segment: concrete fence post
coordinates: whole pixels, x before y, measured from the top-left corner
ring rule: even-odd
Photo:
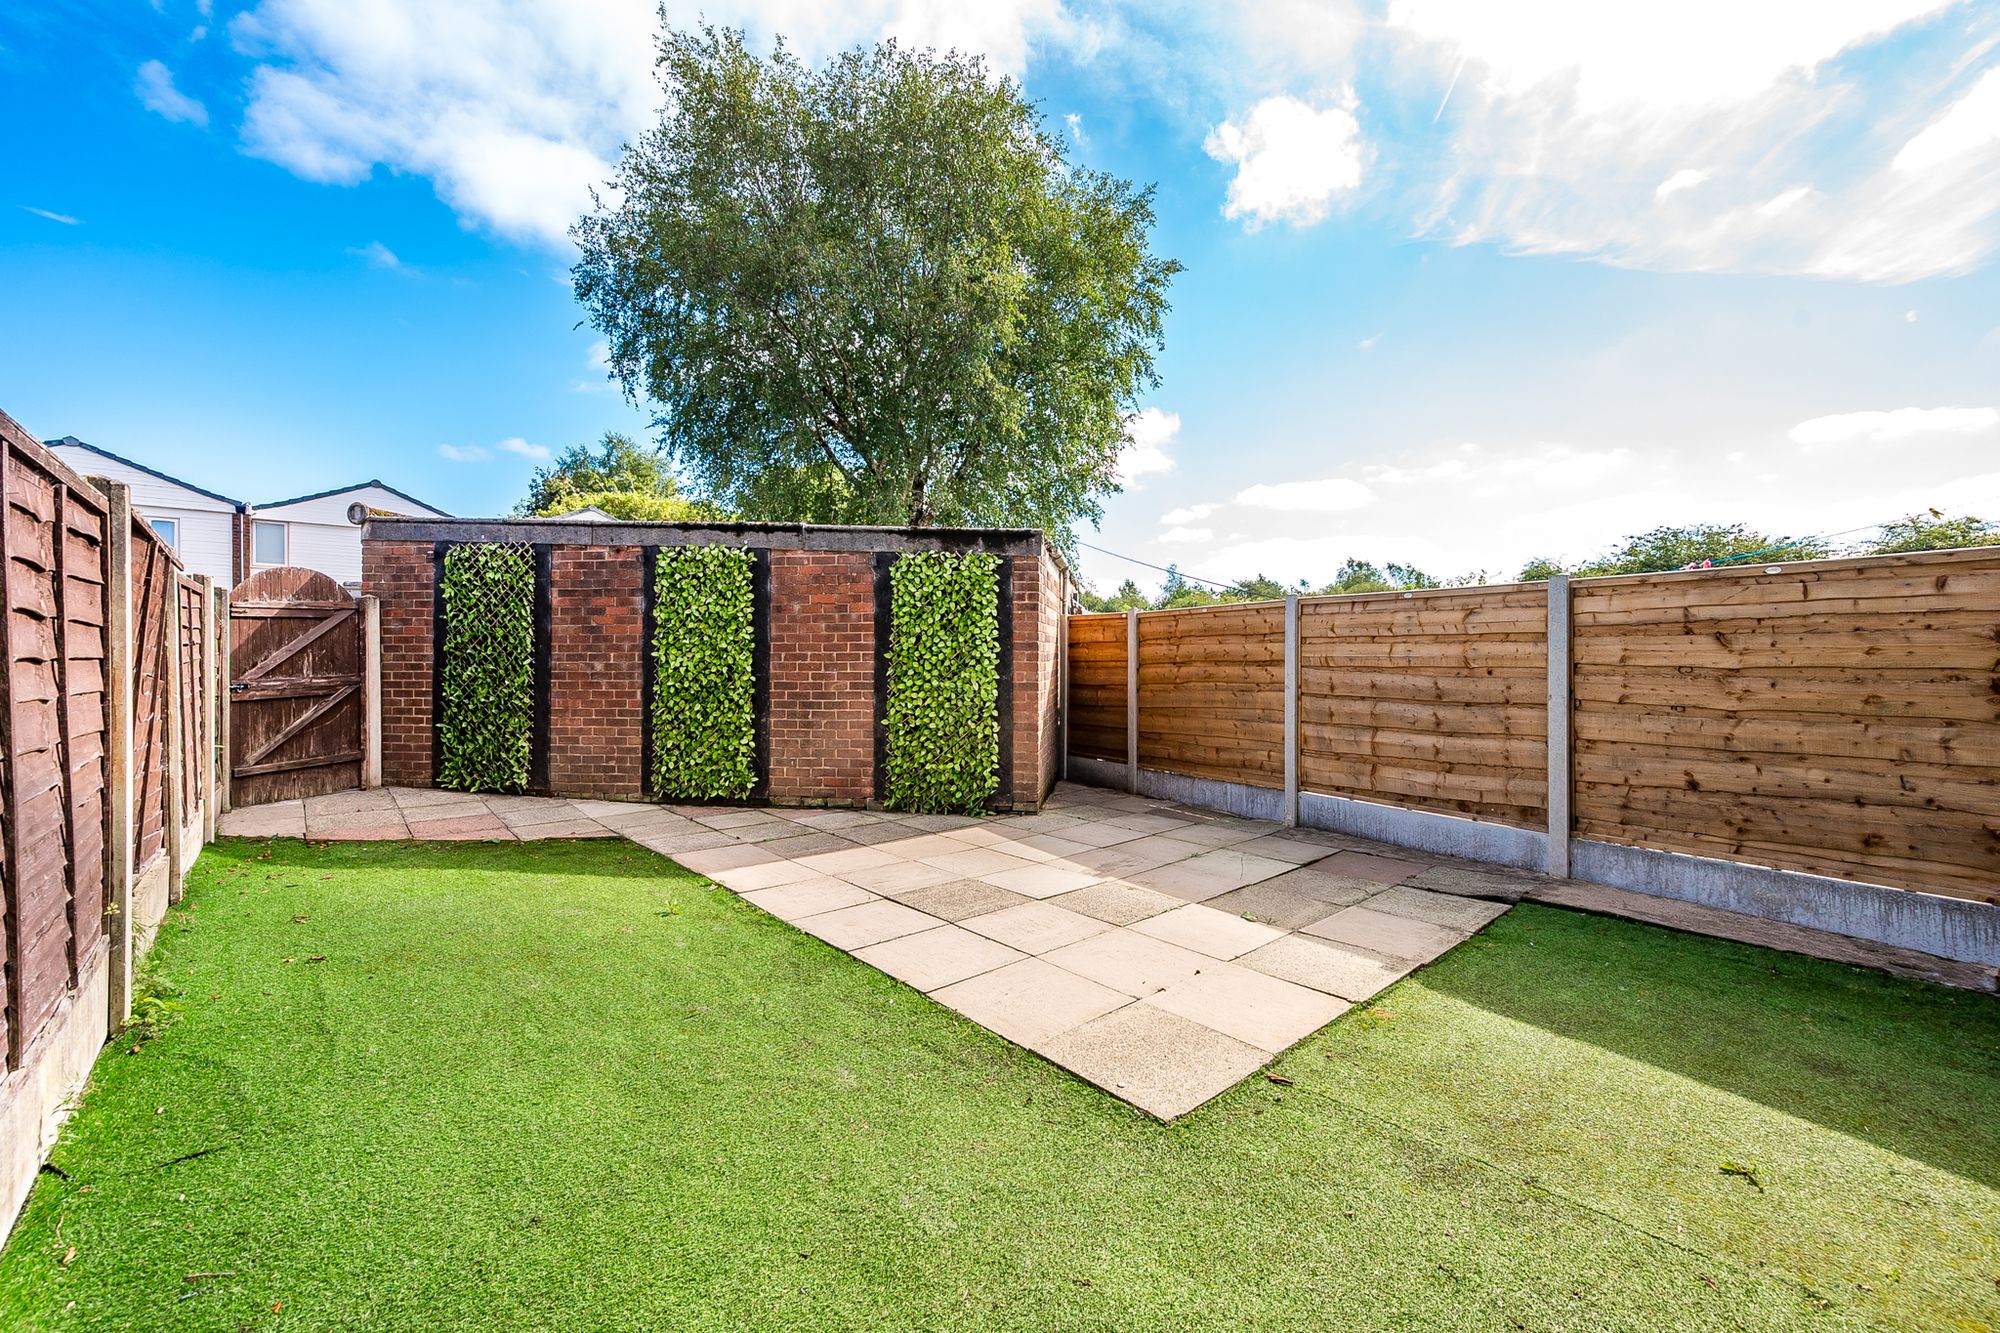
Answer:
[[[1139,614],[1135,609],[1126,612],[1127,646],[1127,787],[1129,792],[1137,793],[1139,788]]]
[[[233,627],[231,607],[227,588],[217,586],[215,590],[215,615],[213,640],[217,662],[214,680],[216,694],[217,728],[214,734],[217,782],[215,787],[218,815],[231,811],[231,768],[233,645]]]
[[[373,595],[363,595],[360,600],[363,628],[363,746],[362,787],[379,788],[382,784],[382,700],[380,599]]]
[[[1547,663],[1547,839],[1546,872],[1557,879],[1570,877],[1572,766],[1571,709],[1572,660],[1571,593],[1569,576],[1557,574],[1548,579]]]
[[[207,738],[199,757],[203,798],[201,842],[205,846],[215,839],[218,812],[216,744],[220,695],[225,687],[218,679],[216,626],[219,619],[217,591],[212,576],[197,575],[202,632],[199,642],[199,693],[197,702],[202,714],[201,736]]]
[[[109,953],[107,1027],[114,1034],[129,1022],[133,984],[133,769],[134,651],[131,594],[131,511],[129,490],[125,484],[99,476],[89,479],[106,498],[105,578],[106,818],[106,933]]]
[[[162,631],[165,640],[166,712],[162,775],[165,799],[166,825],[164,835],[167,857],[168,903],[178,903],[184,895],[184,832],[187,819],[186,763],[185,738],[187,723],[181,646],[183,637],[183,601],[179,571],[169,561],[165,579],[166,595]]]
[[[1288,827],[1297,827],[1299,804],[1299,752],[1300,738],[1299,713],[1299,596],[1293,594],[1286,597],[1284,620],[1284,701],[1283,824]]]

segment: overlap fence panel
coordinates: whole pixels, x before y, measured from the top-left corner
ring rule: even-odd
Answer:
[[[1525,825],[1539,824],[1546,816],[1547,594],[1538,584],[1300,600],[1300,782],[1307,790]]]
[[[175,581],[180,604],[179,623],[181,739],[180,755],[184,824],[197,824],[200,811],[207,797],[205,755],[211,743],[203,700],[204,640],[208,630],[209,599],[203,582],[180,573]]]
[[[174,594],[175,569],[172,555],[140,515],[132,513],[131,572],[133,707],[134,878],[140,878],[166,850],[168,764],[167,729],[170,702],[168,660],[170,599]]]
[[[1159,612],[1139,617],[1139,758],[1141,766],[1268,787],[1284,784],[1284,603],[1276,602]]]
[[[1068,648],[1069,693],[1068,748],[1073,754],[1122,762],[1126,758],[1127,728],[1127,623],[1124,615],[1091,614],[1070,616]]]
[[[1580,836],[2000,902],[2000,550],[1817,563],[1722,579],[1694,574],[1584,581],[1574,591],[1576,831]]]

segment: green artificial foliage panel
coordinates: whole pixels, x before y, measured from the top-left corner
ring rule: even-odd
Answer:
[[[505,544],[465,544],[447,548],[440,576],[443,609],[437,782],[443,787],[469,791],[523,792],[529,783],[532,746],[535,659],[534,642],[535,565],[531,547]]]
[[[757,785],[755,637],[752,551],[719,547],[685,547],[659,551],[654,569],[652,740],[652,784],[657,795],[687,799],[743,798]]]
[[[887,657],[885,800],[890,809],[932,813],[977,812],[999,789],[999,666],[998,557],[979,554],[915,553],[902,556],[890,568],[890,629]]]

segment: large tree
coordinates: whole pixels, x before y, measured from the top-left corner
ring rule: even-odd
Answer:
[[[617,518],[639,521],[675,521],[712,520],[728,516],[714,505],[684,497],[670,468],[659,456],[619,432],[606,433],[596,451],[585,445],[572,445],[532,477],[527,495],[515,506],[515,513],[530,516],[556,516],[590,506],[601,509]]]
[[[706,28],[664,34],[657,63],[666,99],[659,125],[627,148],[611,188],[576,227],[575,293],[609,343],[611,366],[630,396],[651,398],[664,450],[702,491],[748,518],[913,524],[999,524],[1043,527],[1066,542],[1073,520],[1099,517],[1099,497],[1117,490],[1117,464],[1138,393],[1152,384],[1169,282],[1181,265],[1150,252],[1151,191],[1068,162],[1015,82],[993,76],[977,58],[883,45],[844,52],[815,70],[779,48],[760,60],[734,31]]]

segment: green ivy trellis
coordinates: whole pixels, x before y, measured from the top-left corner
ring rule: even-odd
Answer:
[[[527,545],[475,543],[447,547],[438,579],[443,605],[440,658],[437,782],[442,787],[471,791],[520,792],[526,790],[531,774],[535,663],[534,614],[536,579],[533,550]]]
[[[1000,653],[998,578],[1003,560],[995,555],[939,553],[905,553],[889,567],[889,629],[885,718],[884,801],[892,809],[929,813],[976,812],[998,791],[1000,775],[999,667]]]
[[[754,551],[704,545],[659,550],[653,569],[651,779],[657,795],[692,800],[743,798],[757,786]]]

